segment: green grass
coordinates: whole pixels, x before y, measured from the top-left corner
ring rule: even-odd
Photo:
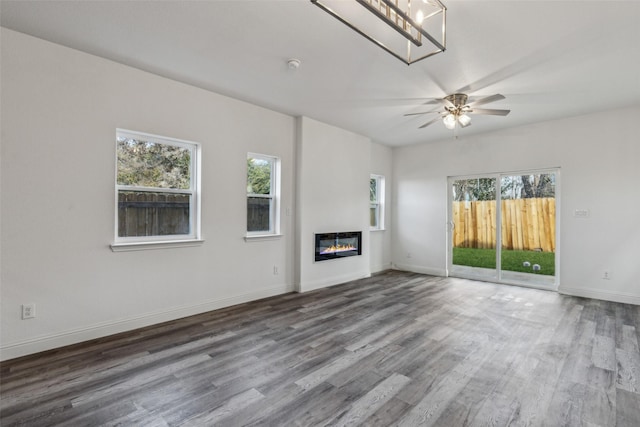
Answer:
[[[555,275],[555,254],[550,252],[524,251],[502,250],[502,270],[520,272],[533,273],[552,276]],[[495,269],[496,267],[496,253],[495,249],[455,248],[453,250],[453,265],[459,265]],[[534,273],[532,266],[538,263],[541,267],[540,271]],[[530,263],[531,267],[524,267],[522,263],[526,261]]]

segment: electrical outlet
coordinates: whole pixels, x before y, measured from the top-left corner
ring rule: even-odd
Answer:
[[[35,303],[28,303],[22,305],[22,319],[28,319],[35,318],[36,316],[35,308]]]
[[[409,258],[413,257],[412,256],[410,252],[407,252],[407,253],[406,257]]]
[[[273,269],[273,273],[274,275],[278,275],[279,273],[278,268],[279,267],[274,265]]]
[[[611,279],[611,271],[609,270],[604,270],[602,275],[602,279],[609,280]]]

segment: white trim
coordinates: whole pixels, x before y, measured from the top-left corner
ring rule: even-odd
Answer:
[[[200,144],[192,141],[190,141],[176,138],[153,134],[137,131],[129,130],[121,128],[116,129],[117,134],[123,135],[131,139],[135,139],[141,136],[145,138],[154,139],[159,139],[169,141],[169,145],[173,145],[178,146],[185,148],[190,148],[194,145],[198,145]]]
[[[193,191],[186,189],[160,188],[161,187],[143,187],[139,186],[119,185],[118,190],[122,191],[135,192],[144,192],[159,193],[182,194],[186,194],[191,195]]]
[[[212,300],[193,305],[187,305],[119,320],[99,323],[85,327],[7,344],[3,344],[0,348],[0,360],[7,360],[89,340],[99,338],[118,333],[125,332],[152,325],[243,303],[295,291],[291,285],[283,284],[269,288],[229,297]]]
[[[544,276],[542,275],[534,277],[542,280],[538,282],[532,282],[527,279],[535,275],[528,273],[521,273],[523,279],[519,280],[514,273],[514,278],[510,279],[498,278],[494,275],[490,275],[490,272],[496,273],[495,270],[479,268],[480,267],[454,266],[453,271],[448,272],[450,277],[459,278],[475,281],[492,283],[497,284],[523,287],[555,292],[557,289],[554,276]],[[547,285],[543,283],[545,278],[552,278]],[[486,275],[481,275],[483,271]],[[468,271],[466,274],[464,270]],[[508,272],[513,273],[517,272]]]
[[[370,231],[379,231],[385,229],[385,187],[386,187],[384,175],[374,174],[370,174],[370,182],[375,179],[376,185],[376,201],[370,201],[370,209],[375,207],[376,222],[376,226],[369,226]]]
[[[271,200],[269,216],[269,231],[247,231],[247,238],[267,236],[276,236],[280,235],[280,228],[281,214],[280,210],[281,196],[281,182],[280,178],[281,172],[281,159],[275,156],[249,152],[246,159],[258,159],[266,161],[270,164],[271,173],[270,190],[270,194],[266,195],[261,194],[247,193],[246,198],[263,198]],[[247,179],[248,177],[248,169],[247,171]]]
[[[259,235],[255,234],[257,235],[246,235],[243,239],[247,242],[253,242],[271,240],[277,240],[284,236],[281,234],[263,234]]]
[[[408,264],[403,264],[393,263],[392,268],[397,270],[417,273],[429,275],[442,277],[446,277],[446,269],[431,267],[426,267]]]
[[[175,247],[188,245],[182,243],[188,239],[197,244],[201,239],[201,166],[202,148],[201,143],[124,129],[116,128],[115,161],[114,181],[115,185],[114,236],[114,242],[111,246],[112,250],[117,251],[117,247],[131,246],[149,242],[154,248],[169,247],[166,243],[172,241],[179,243]],[[184,148],[190,151],[190,189],[176,189],[122,185],[118,184],[118,137],[140,140],[145,140],[160,144]],[[119,236],[119,191],[139,191],[159,193],[186,194],[190,195],[189,218],[190,233],[186,235],[144,236]],[[140,249],[128,249],[132,250],[142,250]]]
[[[579,297],[595,299],[608,301],[627,304],[640,305],[640,296],[633,294],[596,290],[559,286],[558,292],[562,294]]]
[[[387,264],[376,265],[371,267],[370,269],[372,274],[380,273],[392,269],[393,265],[392,263],[385,263]]]
[[[187,240],[157,241],[122,242],[115,242],[110,245],[111,250],[114,252],[139,251],[141,250],[162,249],[186,247],[200,246],[204,243],[204,239],[191,239]]]

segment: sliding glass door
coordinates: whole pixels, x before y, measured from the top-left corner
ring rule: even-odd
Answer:
[[[496,195],[496,177],[475,177],[450,179],[451,201],[451,258],[452,270],[460,276],[469,276],[485,280],[498,280],[496,257],[497,238]]]
[[[449,178],[449,189],[450,207],[449,211],[448,268],[449,275],[454,276],[547,288],[557,288],[557,279],[556,198],[559,175],[558,169],[502,174]]]
[[[543,173],[530,173],[501,175],[501,252],[500,256],[501,274],[504,281],[547,286],[553,286],[555,282],[556,203],[556,173],[552,171]]]

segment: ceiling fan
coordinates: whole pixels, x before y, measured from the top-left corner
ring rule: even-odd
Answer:
[[[448,129],[454,129],[458,123],[462,128],[469,126],[472,123],[469,114],[494,115],[505,116],[510,113],[510,110],[500,109],[483,109],[474,107],[504,99],[506,98],[500,94],[496,94],[467,103],[468,95],[460,93],[455,93],[442,98],[434,99],[425,104],[443,103],[443,110],[435,110],[424,112],[404,114],[408,116],[437,113],[438,116],[422,125],[418,128],[423,128],[441,120]]]

